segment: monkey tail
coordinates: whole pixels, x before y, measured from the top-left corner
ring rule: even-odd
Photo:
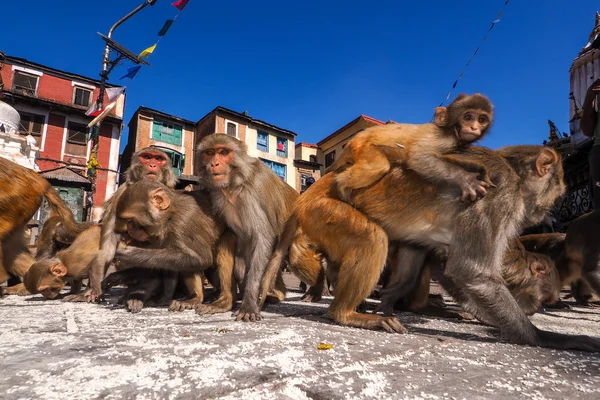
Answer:
[[[279,237],[279,239],[274,252],[265,270],[261,285],[261,294],[260,298],[259,309],[262,309],[267,295],[275,286],[277,275],[280,270],[282,265],[288,254],[299,225],[297,217],[293,213],[285,224],[282,232]]]
[[[57,216],[59,217],[64,227],[67,231],[75,236],[79,233],[80,229],[79,224],[77,223],[71,210],[64,201],[54,189],[51,186],[45,193],[44,195],[49,204],[50,210],[50,217]]]

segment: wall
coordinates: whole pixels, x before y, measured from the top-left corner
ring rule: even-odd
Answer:
[[[291,135],[287,135],[270,131],[261,127],[256,127],[250,126],[245,129],[246,135],[246,143],[248,147],[248,153],[250,156],[268,160],[281,164],[286,165],[286,182],[295,189],[298,190],[299,186],[297,184],[297,172],[294,165],[295,151],[295,138]],[[268,153],[258,149],[257,144],[258,130],[269,133],[268,149]],[[282,157],[277,155],[277,137],[283,138],[287,139],[287,157]]]

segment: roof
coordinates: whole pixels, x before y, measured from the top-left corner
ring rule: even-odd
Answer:
[[[137,109],[132,117],[132,120],[139,113],[146,113],[155,115],[165,119],[169,119],[175,121],[185,124],[195,126],[196,122],[189,120],[170,114],[154,109],[141,105]],[[130,122],[131,124],[131,119]]]
[[[54,68],[41,64],[22,58],[11,56],[6,55],[5,64],[16,64],[34,69],[51,74],[60,76],[69,79],[74,79],[94,84],[99,86],[101,82],[100,80],[91,78],[86,76]],[[106,83],[106,87],[116,87],[120,85],[115,85]]]
[[[384,122],[368,116],[363,114],[348,123],[328,136],[317,143],[318,146],[320,146],[327,141],[333,138],[344,131],[349,127],[359,122],[361,118],[368,122],[370,122],[376,125],[384,125]]]
[[[59,111],[63,111],[69,113],[76,112],[80,113],[91,120],[94,117],[89,117],[84,115],[88,108],[89,107],[64,103],[49,99],[33,96],[25,95],[20,93],[16,93],[5,88],[2,92],[4,96],[3,101],[9,100],[27,102],[35,104],[42,104],[51,108],[49,109],[55,109]],[[122,119],[120,117],[110,114],[103,120],[109,122],[109,121],[121,123]]]
[[[221,106],[217,106],[217,107],[200,119],[198,122],[199,124],[200,122],[214,113],[222,113],[229,114],[235,117],[243,120],[248,123],[252,123],[266,128],[296,137],[298,135],[294,132],[254,118],[249,116],[246,112],[240,113],[230,109]]]
[[[311,148],[318,148],[318,146],[317,145],[304,142],[300,142],[296,144],[295,147],[299,147],[299,146]]]
[[[91,185],[91,181],[87,178],[78,173],[76,169],[71,168],[67,167],[60,167],[58,168],[52,169],[40,172],[40,175],[47,179],[52,179],[69,182],[73,182]]]
[[[294,159],[294,163],[296,164],[300,164],[305,165],[316,168],[319,168],[323,165],[317,162],[304,160],[302,159]]]

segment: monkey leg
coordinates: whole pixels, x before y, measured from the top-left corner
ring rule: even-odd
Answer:
[[[335,296],[328,310],[328,315],[335,321],[343,325],[371,329],[383,329],[389,332],[406,333],[407,329],[401,325],[399,321],[393,317],[383,317],[375,315],[359,313],[355,311],[362,301],[366,299],[375,287],[386,261],[388,249],[388,238],[384,231],[377,225],[368,221],[364,221],[366,225],[362,240],[354,242],[354,247],[342,257],[335,290]]]
[[[0,246],[0,283],[4,283],[5,282],[10,278],[10,274],[7,272],[2,263],[2,250]]]
[[[382,311],[383,315],[390,316],[393,314],[393,309],[396,303],[401,299],[407,296],[417,288],[417,283],[425,266],[424,263],[427,251],[417,245],[400,245],[391,262],[391,273],[389,281],[385,288],[380,291],[382,297],[380,301],[380,305],[375,309],[374,313]],[[427,282],[426,290],[429,291],[429,286]]]
[[[317,302],[321,300],[325,284],[325,271],[321,264],[320,256],[312,249],[308,245],[305,234],[296,236],[290,248],[289,257],[289,266],[291,271],[304,283],[310,286],[309,290],[303,295],[302,300],[306,302]]]
[[[169,311],[183,311],[189,309],[194,309],[201,305],[204,299],[203,273],[188,273],[182,274],[184,283],[190,295],[186,300],[173,300],[169,306]]]
[[[21,283],[16,285],[9,287],[0,288],[0,297],[4,295],[16,295],[23,296],[32,294],[25,288],[25,287],[23,283]]]
[[[267,295],[266,301],[271,304],[279,303],[284,301],[286,297],[287,289],[283,280],[282,271],[280,270],[276,277],[276,281],[275,286]]]
[[[139,313],[147,302],[153,295],[157,291],[161,284],[161,279],[156,276],[149,278],[145,280],[127,295],[127,298],[125,303],[127,310],[133,313]]]
[[[341,172],[336,173],[335,177],[340,195],[340,199],[347,203],[351,204],[351,191],[370,186],[376,182],[388,172],[391,166],[387,157],[378,149],[370,147],[369,157],[362,156],[359,154],[354,155],[354,163]]]
[[[217,248],[216,262],[217,264],[217,271],[220,289],[218,298],[210,304],[198,304],[196,307],[196,314],[211,314],[228,312],[233,308],[234,296],[237,292],[237,287],[235,275],[236,261],[236,239],[235,235],[226,232],[221,239]]]
[[[174,271],[159,271],[162,278],[162,292],[161,297],[155,299],[151,299],[147,304],[158,307],[169,305],[173,301],[178,282],[178,273]]]
[[[70,283],[71,288],[69,294],[77,294],[81,291],[82,285],[82,280],[80,279],[74,279],[76,280],[72,280]]]

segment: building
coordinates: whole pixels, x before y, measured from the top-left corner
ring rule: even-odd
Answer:
[[[124,93],[118,97],[116,106],[102,123],[100,129],[98,155],[99,166],[96,181],[96,190],[93,200],[94,210],[88,210],[93,203],[90,195],[91,183],[86,175],[91,146],[88,140],[91,130],[86,125],[93,119],[85,114],[99,93],[100,81],[84,76],[60,70],[21,58],[6,56],[0,73],[4,86],[2,90],[3,100],[19,112],[21,119],[19,133],[22,137],[32,137],[40,151],[36,164],[43,176],[47,177],[73,210],[78,220],[89,218],[96,220],[100,217],[103,203],[116,190],[119,146],[125,98]],[[42,223],[44,219],[44,206],[41,217]]]
[[[600,53],[597,49],[597,39],[600,34],[600,14],[596,13],[594,26],[589,36],[588,41],[589,46],[584,47],[574,59],[570,68],[570,118],[569,123],[570,135],[557,135],[554,125],[549,121],[551,131],[549,141],[545,144],[558,150],[562,155],[565,174],[565,182],[567,186],[567,193],[558,210],[558,215],[563,231],[573,219],[580,215],[590,211],[592,207],[589,186],[589,170],[588,155],[593,143],[593,138],[588,138],[581,132],[580,125],[582,106],[588,88],[596,79],[600,78]]]
[[[294,161],[295,153],[290,149],[295,149],[295,141],[297,134],[293,132],[254,118],[250,117],[247,112],[240,113],[223,107],[218,106],[198,121],[196,143],[200,142],[204,137],[212,133],[225,133],[246,143],[249,155],[260,159],[264,162],[289,185],[298,190]]]
[[[260,159],[275,171],[289,185],[297,189],[297,174],[294,164],[295,153],[290,150],[295,148],[295,133],[249,116],[246,112],[241,113],[219,106],[204,116],[196,123],[176,116],[141,106],[129,122],[129,136],[127,145],[122,156],[122,171],[130,165],[131,155],[136,151],[149,145],[156,146],[168,152],[173,158],[173,167],[182,182],[179,186],[185,186],[196,181],[194,177],[198,172],[195,163],[195,150],[200,141],[209,134],[218,133],[225,133],[246,143],[249,155]]]
[[[317,145],[319,150],[317,156],[317,163],[322,164],[321,171],[321,176],[329,172],[331,166],[339,156],[345,146],[351,138],[359,132],[372,126],[386,124],[383,122],[365,115],[361,115],[355,119],[317,143]]]
[[[321,169],[322,165],[317,162],[318,145],[301,142],[295,145],[295,154],[294,165],[296,169],[296,187],[299,192],[302,193],[313,183],[321,177]]]
[[[149,146],[155,146],[167,153],[171,158],[173,171],[179,178],[178,187],[183,188],[198,181],[193,177],[194,167],[194,161],[195,133],[196,123],[185,119],[140,105],[128,123],[129,131],[128,141],[121,158],[121,171],[125,171],[131,164],[131,157],[136,151]]]

